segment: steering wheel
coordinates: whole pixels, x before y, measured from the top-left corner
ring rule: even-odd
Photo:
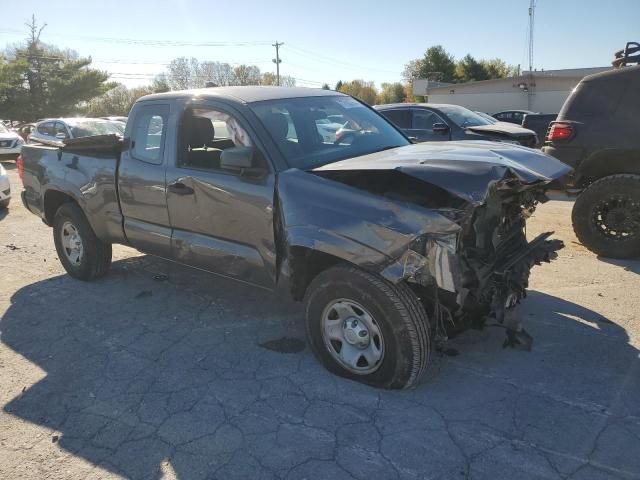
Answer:
[[[350,137],[354,137],[358,134],[357,133],[356,131],[347,131],[349,132],[345,132],[340,138],[335,140],[334,143],[334,145],[338,145],[343,142],[346,138]]]

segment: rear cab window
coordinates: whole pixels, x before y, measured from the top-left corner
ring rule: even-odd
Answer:
[[[169,114],[169,105],[144,105],[139,108],[135,115],[131,133],[131,156],[144,162],[159,165],[163,163],[164,143],[166,135],[166,127]]]
[[[392,123],[397,127],[401,129],[412,129],[412,118],[411,111],[407,109],[396,109],[394,110],[381,110],[380,113]]]

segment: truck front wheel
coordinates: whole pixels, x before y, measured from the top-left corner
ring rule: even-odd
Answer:
[[[111,262],[112,254],[111,244],[103,242],[97,238],[80,207],[74,203],[65,203],[59,208],[54,217],[53,228],[54,241],[59,259],[68,274],[75,278],[86,281],[104,276],[107,272]]]
[[[332,373],[377,387],[395,389],[412,387],[429,364],[432,345],[428,319],[422,304],[412,290],[405,284],[394,285],[381,277],[352,266],[338,265],[322,272],[312,281],[305,296],[307,333],[312,350],[321,363]]]
[[[630,258],[640,255],[640,175],[620,174],[605,177],[593,183],[582,192],[575,202],[572,213],[572,221],[575,234],[583,245],[596,254],[612,258]]]

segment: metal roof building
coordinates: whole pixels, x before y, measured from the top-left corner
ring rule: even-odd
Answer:
[[[459,84],[437,85],[430,83],[426,89],[429,103],[443,103],[460,105],[473,110],[477,110],[492,114],[506,110],[528,110],[543,113],[557,113],[570,93],[584,76],[609,70],[609,67],[587,68],[525,72],[519,76],[510,78],[468,82]]]

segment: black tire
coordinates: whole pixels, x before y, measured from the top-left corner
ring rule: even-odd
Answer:
[[[10,203],[10,198],[0,201],[0,210],[3,209],[7,209]]]
[[[54,241],[59,259],[68,274],[75,278],[86,281],[104,276],[107,272],[111,263],[112,253],[112,245],[98,239],[79,206],[74,203],[65,203],[59,208],[54,217],[53,228]],[[65,252],[62,242],[62,227],[69,222],[76,228],[82,242],[83,252],[78,264],[73,264]]]
[[[572,220],[574,231],[580,242],[594,253],[606,257],[622,259],[635,257],[640,255],[640,175],[622,174],[608,176],[594,182],[581,193],[575,202],[572,213]],[[618,230],[624,231],[630,229],[626,234],[616,233],[602,218],[603,205],[607,208],[624,205],[623,211],[627,212],[631,220]]]
[[[379,276],[349,265],[338,265],[321,272],[308,287],[305,298],[306,328],[312,351],[322,364],[332,373],[376,387],[392,389],[408,388],[416,383],[429,364],[432,348],[429,322],[423,306],[413,291],[404,283],[394,285]],[[322,330],[322,316],[328,306],[338,299],[346,299],[360,304],[370,312],[381,332],[384,340],[384,353],[376,370],[368,374],[355,373],[344,367],[333,355],[325,343]]]

